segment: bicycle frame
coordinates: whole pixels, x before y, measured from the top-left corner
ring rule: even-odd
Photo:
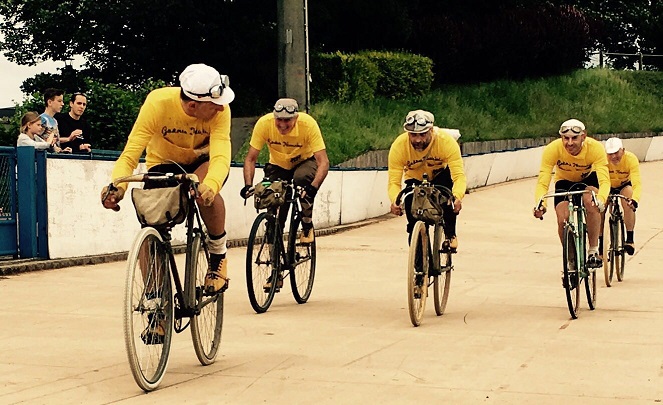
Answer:
[[[569,217],[564,226],[571,229],[574,235],[574,239],[576,251],[580,253],[578,259],[578,266],[579,276],[585,278],[588,274],[586,267],[587,246],[585,246],[586,240],[583,236],[586,232],[586,210],[583,203],[575,204],[571,195],[567,200],[569,202],[568,207]]]
[[[175,253],[172,246],[171,225],[162,227],[152,227],[161,235],[163,247],[169,259],[170,272],[175,286],[175,309],[174,313],[175,323],[175,331],[179,333],[185,330],[189,325],[190,321],[183,326],[181,324],[182,319],[199,315],[203,307],[217,298],[211,295],[206,299],[202,299],[203,291],[195,291],[196,296],[191,297],[186,293],[187,289],[183,285],[175,259]],[[125,182],[139,182],[152,181],[157,184],[177,181],[183,183],[188,181],[192,192],[187,193],[188,214],[185,222],[187,229],[187,246],[191,246],[195,237],[199,234],[205,253],[209,259],[209,252],[201,217],[195,200],[197,177],[191,178],[184,175],[154,175],[149,173],[130,176],[120,181]],[[191,252],[187,249],[185,269],[192,260]]]
[[[618,200],[621,199],[628,200],[628,198],[623,196],[620,194],[611,194],[608,198],[608,203],[610,207],[610,220],[614,221],[618,221],[623,220],[623,213],[621,205]]]
[[[279,272],[288,271],[292,270],[297,263],[295,263],[294,251],[289,245],[287,250],[284,241],[286,235],[285,230],[286,222],[289,214],[290,224],[294,223],[301,215],[301,206],[296,188],[289,184],[287,184],[286,199],[284,204],[278,208],[277,212],[268,211],[268,217],[272,220],[275,225],[275,243],[278,247],[277,250],[279,257],[276,267]],[[286,214],[282,214],[282,209],[286,209]],[[281,218],[287,219],[281,224]]]
[[[579,277],[587,277],[588,273],[586,269],[587,247],[583,236],[586,232],[587,228],[586,221],[586,209],[580,196],[578,203],[574,202],[574,196],[579,196],[586,193],[592,193],[592,199],[596,201],[595,194],[589,190],[580,190],[578,191],[569,191],[548,193],[541,197],[541,199],[537,207],[542,207],[544,199],[548,198],[562,196],[568,203],[568,211],[569,215],[564,224],[565,229],[571,229],[574,236],[574,244],[579,257],[578,258]]]

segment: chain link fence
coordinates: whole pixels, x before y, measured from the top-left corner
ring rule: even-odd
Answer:
[[[12,152],[0,150],[0,221],[10,219],[14,217],[13,206],[12,202],[14,197],[12,194],[13,192],[12,181],[15,174],[15,160]]]

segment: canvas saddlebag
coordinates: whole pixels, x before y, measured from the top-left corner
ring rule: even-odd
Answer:
[[[182,223],[186,219],[188,212],[187,188],[182,185],[178,185],[173,187],[168,187],[145,189],[136,188],[132,189],[132,198],[139,222],[143,225],[157,227],[172,226]]]

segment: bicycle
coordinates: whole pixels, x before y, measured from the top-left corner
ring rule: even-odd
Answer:
[[[609,230],[610,240],[608,245],[604,240],[604,278],[606,286],[611,287],[613,276],[615,273],[619,282],[623,281],[625,268],[626,256],[624,248],[624,243],[626,232],[622,208],[619,199],[622,199],[628,202],[630,199],[619,194],[610,194],[606,206],[609,207]]]
[[[274,207],[260,213],[254,221],[249,235],[246,260],[246,278],[249,301],[256,313],[265,313],[272,303],[276,293],[280,292],[285,278],[289,276],[293,297],[298,304],[306,303],[310,297],[314,282],[316,263],[316,242],[303,244],[298,241],[301,231],[302,212],[299,199],[302,189],[294,186],[290,183],[281,181],[284,185],[284,203],[279,208]],[[284,233],[285,225],[283,218],[287,218],[287,214],[290,209],[288,233]],[[255,187],[251,187],[247,197],[254,193]]]
[[[544,199],[554,197],[564,197],[568,202],[569,218],[564,222],[563,237],[563,286],[565,290],[568,308],[572,318],[577,320],[580,294],[580,285],[584,282],[588,305],[590,310],[594,310],[596,306],[596,270],[587,266],[587,242],[586,209],[583,204],[582,199],[578,197],[585,193],[591,193],[593,201],[597,203],[596,195],[590,190],[578,190],[580,191],[552,192],[543,195],[537,206],[537,210],[542,209]]]
[[[186,213],[183,217],[187,228],[184,285],[180,278],[171,243],[171,229],[178,222],[172,217],[163,224],[151,226],[144,224],[136,236],[128,255],[124,303],[124,337],[129,364],[134,378],[139,387],[148,393],[159,386],[167,368],[173,331],[180,333],[190,325],[194,350],[199,361],[204,366],[214,363],[217,356],[222,332],[224,299],[223,291],[210,295],[205,294],[204,283],[209,264],[209,252],[206,240],[207,236],[195,200],[197,196],[198,178],[195,174],[165,174],[147,173],[129,176],[115,181],[109,185],[109,192],[116,188],[118,184],[128,182],[148,182],[160,187],[176,186],[169,188],[186,207]],[[164,198],[157,199],[157,206],[163,204]],[[153,331],[163,328],[163,336]],[[167,188],[158,188],[144,191],[163,190]],[[190,318],[188,322],[183,323],[185,318]],[[134,205],[138,208],[134,196]]]
[[[411,236],[408,260],[408,274],[407,285],[408,305],[410,320],[415,327],[420,325],[422,320],[429,288],[432,284],[434,288],[434,303],[436,315],[442,316],[446,307],[450,290],[451,276],[454,267],[452,261],[452,255],[456,251],[450,247],[450,241],[445,237],[444,228],[444,222],[440,214],[440,220],[433,223],[419,220],[415,223]],[[431,184],[425,174],[422,183],[417,186],[408,186],[399,192],[396,201],[396,205],[401,205],[401,201],[408,194],[418,192],[425,192],[425,188],[439,190],[445,201],[453,201],[452,192],[447,187]],[[433,235],[432,246],[430,239],[430,229],[433,225]]]

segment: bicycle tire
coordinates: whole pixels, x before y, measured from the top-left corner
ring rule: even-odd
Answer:
[[[589,309],[594,310],[596,306],[596,268],[590,268],[587,263],[587,261],[585,258],[585,271],[587,275],[579,282],[584,282],[585,287],[585,291]],[[585,226],[583,235],[582,246],[588,246],[588,236],[586,227]],[[587,258],[587,254],[585,257]]]
[[[566,226],[564,232],[563,257],[563,284],[565,291],[569,313],[573,319],[577,318],[580,291],[578,267],[578,257],[575,242],[575,236],[573,231],[570,226]]]
[[[618,282],[622,282],[624,278],[625,267],[626,257],[626,253],[624,249],[624,244],[626,232],[623,217],[620,217],[616,228],[618,233],[617,242],[617,251],[619,255],[619,259],[616,263],[616,274]]]
[[[410,320],[415,327],[420,325],[422,320],[426,302],[428,282],[428,252],[429,246],[425,223],[417,221],[412,232],[408,263],[408,276],[407,291]]]
[[[291,220],[288,238],[288,249],[287,254],[290,259],[291,266],[290,275],[290,283],[294,299],[299,304],[306,303],[310,297],[313,287],[315,275],[316,261],[316,240],[309,244],[301,244],[299,241],[301,219],[297,216]]]
[[[614,231],[612,223],[612,219],[608,219],[608,232],[609,240],[605,239],[606,232],[603,233],[604,237],[603,246],[604,246],[603,259],[604,281],[607,287],[611,287],[614,274],[614,237],[613,235]]]
[[[209,267],[209,256],[201,232],[196,232],[192,239],[191,243],[187,248],[187,262],[185,280],[185,287],[187,298],[187,307],[196,309],[197,314],[192,317],[190,326],[193,346],[197,357],[202,366],[206,366],[215,362],[220,344],[223,325],[224,293],[219,293],[209,297],[204,294],[205,277]]]
[[[448,248],[443,249],[443,245],[446,239],[442,225],[435,226],[435,230],[433,247],[437,250],[433,252],[434,265],[441,274],[434,276],[433,284],[434,290],[434,304],[436,315],[439,316],[443,315],[445,309],[448,301],[453,266],[452,263],[452,255]]]
[[[147,392],[154,390],[159,386],[167,368],[173,331],[173,296],[169,257],[163,245],[163,240],[157,230],[146,226],[137,235],[128,256],[125,288],[123,325],[126,351],[133,377],[140,388]],[[147,332],[149,325],[153,325],[158,321],[164,329],[163,340],[158,343],[154,335],[145,335],[146,341],[143,340],[143,332]],[[148,294],[152,299],[148,301]]]
[[[274,280],[278,275],[278,244],[274,243],[276,240],[276,235],[269,235],[267,231],[270,226],[273,228],[275,223],[274,218],[265,212],[261,212],[255,219],[250,232],[248,241],[246,261],[246,276],[247,290],[250,303],[256,313],[262,313],[266,312],[273,300],[276,291],[277,283],[273,281],[268,291],[264,291],[264,286],[268,279]],[[268,235],[270,237],[271,241],[266,240]]]

